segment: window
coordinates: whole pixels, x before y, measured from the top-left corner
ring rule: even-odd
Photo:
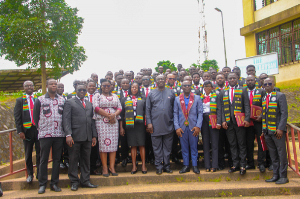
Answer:
[[[273,52],[278,52],[278,59],[279,65],[298,62],[300,61],[300,18],[295,20],[270,29],[261,32],[256,34],[257,42],[257,54],[260,55]]]
[[[255,0],[254,4],[255,2],[254,9],[254,10],[258,10],[261,9],[261,8],[266,6],[279,0]]]

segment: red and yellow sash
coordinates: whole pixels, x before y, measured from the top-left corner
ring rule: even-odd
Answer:
[[[190,93],[190,96],[188,105],[187,109],[186,109],[184,97],[184,96],[183,92],[181,95],[180,93],[179,99],[180,101],[181,109],[186,120],[185,122],[185,126],[188,126],[189,124],[188,120],[189,112],[194,102],[194,93]]]

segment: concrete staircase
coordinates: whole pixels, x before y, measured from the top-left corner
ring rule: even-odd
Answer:
[[[36,178],[30,185],[25,182],[25,177],[7,180],[2,182],[5,198],[98,198],[192,198],[215,197],[237,197],[246,196],[251,197],[272,198],[281,196],[284,197],[300,198],[300,180],[299,176],[289,169],[288,174],[291,183],[283,185],[277,185],[274,183],[266,183],[265,179],[272,177],[272,172],[268,171],[264,173],[260,173],[258,169],[247,171],[246,175],[242,176],[237,172],[231,174],[227,172],[228,168],[222,171],[213,172],[207,172],[202,169],[198,175],[191,172],[184,174],[178,174],[181,166],[171,163],[171,167],[173,170],[173,174],[164,173],[161,175],[156,175],[154,165],[147,164],[148,173],[143,175],[139,164],[139,172],[133,176],[130,173],[132,167],[130,163],[124,168],[120,164],[115,167],[120,176],[115,177],[91,176],[91,183],[99,185],[98,188],[92,189],[79,187],[78,191],[71,191],[70,188],[71,185],[65,170],[61,170],[59,185],[62,189],[62,192],[54,192],[49,190],[49,184],[45,194],[37,194],[39,186]]]

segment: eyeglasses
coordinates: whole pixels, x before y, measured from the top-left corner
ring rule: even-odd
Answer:
[[[84,89],[78,89],[78,92],[86,92],[88,90]]]
[[[189,85],[181,85],[184,87],[191,87],[190,83]]]
[[[264,87],[268,86],[272,86],[274,84],[272,83],[264,83]]]
[[[175,80],[175,78],[169,78],[169,80]]]
[[[102,85],[103,88],[110,88],[111,85]]]
[[[142,81],[144,81],[148,80],[149,81],[151,79],[142,79]]]
[[[26,87],[32,87],[33,88],[35,86],[31,85],[25,85],[24,87],[28,88]]]

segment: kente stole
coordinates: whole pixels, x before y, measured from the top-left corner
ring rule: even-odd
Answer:
[[[132,96],[128,96],[125,102],[125,122],[126,128],[134,128],[134,112],[133,105]],[[143,118],[144,112],[143,114],[144,106],[143,101],[141,97],[140,97],[138,98],[137,99],[136,110],[136,114],[135,121],[141,123],[143,123]]]
[[[216,115],[217,113],[217,97],[216,93],[212,92],[211,91],[210,100],[210,115]],[[201,96],[202,101],[203,101],[205,97],[204,96],[202,93]],[[209,126],[211,126],[211,122],[209,119]]]
[[[265,96],[262,103],[263,111],[262,110],[263,114],[262,116],[263,132],[265,133],[269,130],[273,132],[277,131],[276,130],[276,124],[277,120],[276,116],[277,110],[277,97],[276,92],[272,92],[269,102],[268,108],[266,108],[266,103],[267,93]],[[266,117],[269,117],[268,118],[268,125],[266,122]],[[267,112],[267,116],[266,115]]]
[[[242,89],[236,88],[234,90],[234,97],[232,101],[235,105],[234,108],[234,116],[237,113],[241,113],[242,107]],[[232,90],[228,87],[224,89],[224,94],[223,98],[224,108],[225,118],[226,122],[229,122],[230,120],[230,105],[229,94],[231,91]]]
[[[26,97],[26,93],[25,95],[24,93],[22,98],[23,106],[24,116],[23,127],[27,129],[31,128],[32,124],[30,116],[29,108],[28,103],[28,101]],[[33,95],[34,102],[37,98],[37,96],[35,95]]]

